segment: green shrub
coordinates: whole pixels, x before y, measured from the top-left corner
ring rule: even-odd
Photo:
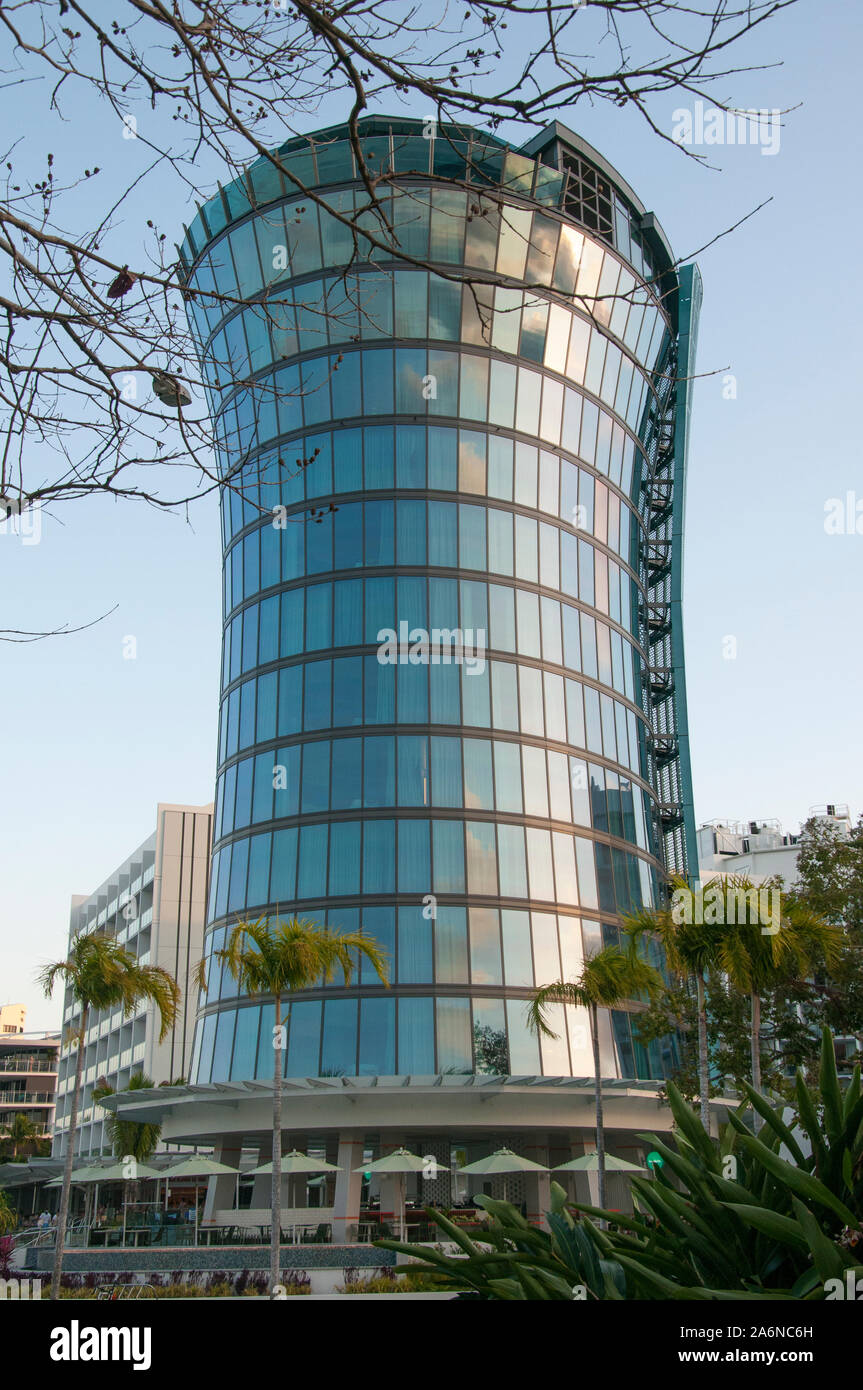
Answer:
[[[455,1257],[427,1247],[417,1262],[452,1288],[470,1288],[486,1299],[638,1299],[824,1299],[826,1280],[843,1280],[849,1270],[863,1277],[863,1098],[859,1065],[842,1093],[831,1034],[823,1029],[819,1086],[813,1100],[801,1070],[796,1077],[796,1112],[787,1120],[787,1102],[773,1104],[744,1083],[747,1100],[730,1116],[717,1143],[670,1082],[668,1096],[676,1128],[670,1144],[655,1135],[638,1136],[664,1157],[665,1165],[648,1178],[631,1179],[634,1213],[630,1216],[576,1204],[569,1208],[562,1187],[553,1183],[548,1232],[531,1227],[509,1203],[477,1198],[491,1217],[479,1244],[434,1208],[426,1213],[463,1253]],[[386,1239],[375,1244],[417,1257],[415,1249]]]

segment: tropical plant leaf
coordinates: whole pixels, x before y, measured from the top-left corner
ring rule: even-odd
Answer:
[[[806,1238],[798,1223],[792,1218],[769,1209],[743,1204],[736,1204],[730,1207],[740,1220],[762,1232],[773,1240],[803,1250],[808,1250],[809,1246]]]
[[[768,1100],[743,1079],[741,1085],[752,1106],[791,1154],[798,1166],[805,1166],[806,1158],[792,1130],[782,1119],[776,1108],[770,1104]]]
[[[748,1136],[742,1141],[749,1146],[765,1168],[784,1183],[786,1187],[808,1202],[813,1202],[831,1211],[841,1219],[844,1224],[856,1225],[856,1218],[846,1205],[818,1179],[806,1172],[791,1165],[774,1153],[753,1136]]]
[[[805,1235],[812,1254],[814,1264],[822,1281],[834,1277],[841,1277],[849,1261],[843,1259],[841,1253],[824,1233],[815,1217],[797,1198],[792,1198],[793,1204],[797,1220]]]
[[[831,1141],[835,1141],[843,1130],[843,1105],[837,1070],[832,1036],[826,1026],[822,1029],[822,1043],[819,1082],[825,1117],[827,1134]]]

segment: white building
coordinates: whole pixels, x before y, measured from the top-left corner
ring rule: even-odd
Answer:
[[[134,1075],[144,1073],[156,1084],[189,1076],[197,999],[194,972],[201,955],[206,914],[213,806],[158,805],[156,829],[91,895],[72,898],[69,939],[86,929],[108,930],[143,964],[161,965],[178,983],[182,995],[176,1022],[162,1043],[159,1039],[159,1016],[154,1005],[143,1004],[127,1018],[121,1009],[91,1013],[86,1035],[76,1150],[83,1158],[111,1151],[104,1127],[106,1112],[92,1100],[94,1085],[105,1081],[118,1092],[126,1089]],[[78,1049],[65,1045],[60,1055],[54,1146],[55,1156],[64,1152]],[[67,989],[63,1017],[64,1034],[80,1025],[80,1010]]]
[[[775,875],[781,876],[788,888],[797,882],[797,863],[801,847],[801,833],[786,833],[777,819],[765,819],[740,822],[723,819],[704,823],[698,828],[697,835],[699,869],[702,877],[711,877],[718,874],[744,876],[758,882]],[[848,805],[829,804],[825,806],[810,807],[808,816],[834,823],[843,837],[847,837],[853,828]]]

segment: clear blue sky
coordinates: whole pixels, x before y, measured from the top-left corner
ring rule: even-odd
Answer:
[[[777,816],[793,831],[813,804],[848,801],[855,813],[863,807],[860,695],[863,659],[857,619],[863,607],[863,535],[826,535],[823,516],[826,499],[863,492],[859,437],[861,363],[858,247],[863,216],[856,131],[863,21],[857,6],[803,0],[747,46],[749,62],[783,61],[782,68],[729,81],[724,95],[744,107],[800,107],[785,118],[780,153],[767,158],[754,146],[713,149],[720,172],[703,169],[648,132],[636,114],[608,107],[559,116],[603,152],[658,215],[678,256],[697,249],[768,196],[774,200],[756,218],[698,258],[706,286],[697,367],[704,374],[729,366],[737,380],[737,399],[723,399],[723,374],[701,379],[695,393],[687,507],[685,608],[690,722],[697,819]],[[90,892],[152,828],[158,800],[204,803],[213,795],[220,631],[220,551],[215,503],[202,503],[186,520],[100,500],[74,504],[48,522],[38,547],[0,536],[0,627],[37,628],[89,620],[117,603],[117,613],[88,632],[25,646],[3,646],[3,755],[0,999],[27,1002],[31,1027],[56,1025],[59,1008],[40,999],[32,982],[37,965],[64,952],[70,894]],[[101,117],[51,129],[49,148],[80,152],[80,162],[115,170],[133,155]],[[172,238],[189,209],[160,201],[159,217]],[[669,132],[678,97],[656,105],[654,116]],[[123,637],[137,637],[137,660],[123,660]],[[723,659],[723,638],[737,638],[737,659]],[[134,262],[140,235],[129,223],[129,260]],[[345,113],[331,105],[315,124],[328,124]],[[24,87],[11,94],[17,106],[38,96]]]

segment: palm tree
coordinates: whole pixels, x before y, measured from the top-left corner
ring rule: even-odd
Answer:
[[[17,1214],[10,1205],[5,1191],[0,1188],[0,1235],[11,1230],[15,1227],[17,1220]]]
[[[842,931],[794,895],[781,889],[781,879],[770,879],[757,886],[746,876],[730,876],[722,883],[726,910],[719,938],[718,965],[733,986],[750,995],[751,1007],[750,1044],[752,1087],[760,1093],[762,1087],[761,1058],[761,998],[766,990],[808,976],[819,964],[829,968],[836,964],[842,949]],[[778,893],[778,912],[775,898],[769,921],[764,921],[759,899],[759,892]]]
[[[139,1162],[145,1162],[156,1150],[161,1134],[161,1126],[155,1123],[137,1122],[123,1119],[117,1112],[110,1112],[106,1121],[106,1129],[115,1157],[120,1158],[130,1156]],[[130,1078],[127,1090],[134,1091],[153,1088],[155,1083],[142,1072]],[[115,1093],[115,1088],[106,1083],[94,1088],[93,1099],[97,1102]]]
[[[111,936],[101,931],[81,932],[74,938],[67,958],[44,966],[37,977],[46,997],[50,998],[58,979],[62,978],[81,1011],[80,1025],[73,1035],[78,1047],[74,1086],[72,1092],[50,1298],[59,1298],[80,1095],[84,1047],[90,1011],[123,1007],[126,1016],[143,1000],[154,1002],[160,1017],[160,1041],[167,1035],[176,1018],[181,991],[173,978],[161,967],[141,964]]]
[[[16,1113],[6,1128],[6,1133],[12,1145],[12,1161],[17,1160],[19,1146],[32,1141],[37,1137],[39,1132],[37,1126],[30,1117],[24,1113]]]
[[[238,986],[251,994],[272,994],[275,998],[273,1118],[271,1200],[271,1263],[270,1298],[274,1298],[279,1279],[281,1222],[281,1155],[283,1044],[282,1008],[283,998],[314,986],[321,980],[331,982],[337,968],[348,985],[355,966],[355,959],[360,953],[371,963],[381,981],[387,986],[386,954],[373,939],[358,932],[340,932],[326,929],[310,921],[294,917],[271,928],[268,918],[263,917],[254,922],[239,922],[232,930],[226,948],[215,952],[216,957],[224,961]]]
[[[124,1119],[116,1112],[109,1112],[105,1124],[114,1156],[119,1159],[131,1158],[144,1164],[155,1152],[161,1136],[161,1126],[155,1123],[139,1122]],[[135,1091],[154,1088],[154,1082],[142,1072],[130,1077],[127,1091]],[[116,1092],[108,1082],[94,1087],[93,1099],[97,1102]],[[130,1200],[133,1204],[137,1201],[138,1183],[133,1179]],[[128,1184],[124,1182],[124,1204],[130,1191]]]
[[[645,937],[658,939],[669,969],[684,980],[694,979],[696,990],[698,1035],[698,1065],[701,1124],[710,1133],[709,1114],[710,1072],[705,984],[709,971],[715,967],[720,953],[722,927],[712,922],[706,923],[696,920],[704,913],[695,911],[697,894],[684,878],[674,876],[669,883],[671,898],[658,908],[644,907],[624,918],[623,929],[633,942]]]
[[[641,993],[647,993],[652,999],[662,986],[662,978],[658,971],[639,956],[633,946],[625,951],[618,946],[608,946],[584,961],[580,974],[574,982],[561,980],[538,987],[528,1009],[528,1023],[532,1029],[549,1037],[556,1037],[548,1022],[548,1006],[557,1002],[587,1008],[589,1014],[594,1064],[596,1143],[598,1167],[599,1207],[606,1208],[606,1187],[604,1119],[598,1029],[598,1008],[613,1008]]]

